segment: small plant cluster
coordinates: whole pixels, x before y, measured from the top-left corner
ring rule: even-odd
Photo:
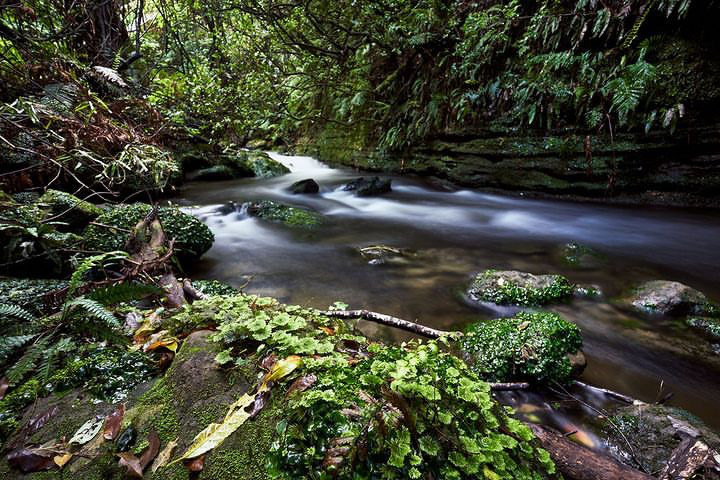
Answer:
[[[369,343],[366,338],[353,333],[345,322],[325,317],[315,310],[279,304],[275,299],[243,295],[236,295],[199,300],[164,322],[163,327],[175,332],[213,325],[217,329],[212,338],[226,348],[216,356],[216,361],[226,367],[239,368],[252,358],[297,358],[296,379],[288,389],[289,403],[282,420],[276,425],[277,437],[270,453],[268,469],[271,478],[364,479],[436,478],[467,479],[481,477],[499,479],[536,479],[555,478],[555,467],[547,452],[536,446],[529,428],[509,416],[507,411],[493,400],[488,385],[474,374],[462,360],[444,351],[443,341],[413,342],[398,348]]]
[[[487,270],[476,277],[471,286],[469,292],[472,297],[478,300],[490,302],[501,305],[534,306],[540,306],[565,300],[573,295],[573,286],[563,275],[548,275],[540,276],[511,272],[512,276],[504,275],[509,272],[499,272],[495,270]]]
[[[461,347],[475,373],[482,378],[489,381],[528,381],[537,383],[566,382],[571,379],[573,371],[568,355],[577,353],[582,348],[582,340],[579,328],[553,312],[520,312],[515,317],[496,319],[471,325],[461,341]]]

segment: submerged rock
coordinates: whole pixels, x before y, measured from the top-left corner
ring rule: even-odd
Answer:
[[[687,325],[697,330],[702,332],[715,341],[720,340],[720,318],[706,317],[694,317],[688,317],[686,321]]]
[[[245,167],[253,172],[256,177],[266,178],[278,176],[286,174],[290,172],[288,168],[270,157],[266,152],[243,151],[238,153],[236,157],[236,162],[242,163]]]
[[[673,316],[695,315],[700,316],[715,316],[720,314],[717,306],[713,305],[703,293],[684,284],[673,281],[656,280],[644,283],[636,288],[627,300],[632,307],[641,312]]]
[[[537,275],[525,272],[515,271],[507,271],[487,270],[476,275],[467,292],[468,296],[472,299],[479,302],[491,302],[499,305],[538,306],[565,301],[573,295],[573,286],[564,276],[552,274]]]
[[[319,193],[319,185],[315,180],[311,179],[304,179],[294,183],[289,187],[289,191],[293,194],[314,194]]]
[[[373,245],[357,249],[363,258],[367,259],[369,264],[374,265],[379,265],[399,260],[408,255],[409,253],[407,250],[385,245]]]
[[[84,232],[85,245],[88,250],[105,252],[124,249],[131,231],[150,211],[152,207],[146,204],[137,203],[129,205],[122,205],[115,207],[98,217],[96,223],[87,227]],[[178,257],[184,261],[191,261],[200,257],[213,245],[214,235],[206,225],[196,218],[173,207],[160,207],[159,216],[167,239],[175,239],[175,247]]]
[[[50,215],[55,217],[55,221],[67,223],[69,228],[74,229],[83,227],[103,213],[102,209],[91,203],[80,199],[68,193],[52,189],[47,191],[36,201],[39,208],[47,208]]]
[[[350,182],[343,187],[343,190],[348,191],[354,191],[357,196],[375,196],[390,192],[391,190],[391,179],[382,179],[376,176],[369,179],[362,177],[356,179]]]
[[[462,351],[474,371],[482,378],[489,381],[509,382],[514,381],[527,381],[537,383],[567,382],[576,374],[581,372],[585,365],[585,359],[581,352],[582,342],[579,328],[553,312],[540,312],[534,313],[522,312],[513,317],[496,319],[471,325],[460,342]]]
[[[258,217],[276,223],[281,223],[294,228],[304,228],[308,229],[316,227],[324,222],[324,218],[320,214],[313,211],[296,207],[292,207],[281,203],[265,200],[267,201],[253,202],[246,204],[246,208],[248,215]]]
[[[560,254],[563,261],[567,264],[573,267],[586,269],[595,268],[604,264],[608,260],[605,256],[589,246],[573,242],[569,242],[562,247]]]

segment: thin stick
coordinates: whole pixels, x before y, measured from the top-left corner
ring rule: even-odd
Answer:
[[[457,337],[462,336],[462,332],[451,332],[439,330],[395,317],[379,313],[366,310],[353,310],[349,311],[326,311],[321,313],[328,317],[348,319],[360,318],[377,323],[407,331],[430,338],[439,338],[443,336],[450,336]]]

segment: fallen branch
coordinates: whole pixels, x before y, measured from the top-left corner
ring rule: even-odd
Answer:
[[[384,325],[393,327],[430,338],[438,338],[445,336],[457,337],[462,336],[462,332],[451,332],[439,330],[395,317],[379,313],[366,310],[352,310],[348,311],[326,311],[321,313],[328,317],[348,319],[360,318]]]
[[[576,380],[574,383],[580,387],[604,394],[622,402],[633,405],[646,405],[647,403],[633,398],[615,391],[603,388],[593,386]]]
[[[491,390],[496,391],[503,391],[524,390],[530,388],[530,384],[526,382],[515,382],[513,383],[489,383]]]
[[[709,471],[713,470],[717,476],[720,466],[715,458],[715,452],[706,444],[698,439],[690,437],[686,437],[675,449],[665,468],[660,476],[660,480],[688,480],[696,477],[697,472]],[[718,478],[702,476],[699,478]]]
[[[597,452],[573,442],[557,432],[535,424],[526,424],[531,428],[545,450],[549,452],[559,471],[567,480],[655,480],[655,478],[621,463],[609,456]]]

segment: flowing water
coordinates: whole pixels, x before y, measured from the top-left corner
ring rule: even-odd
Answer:
[[[311,158],[273,154],[274,158],[289,167],[292,173],[277,178],[189,183],[175,201],[209,224],[217,239],[192,278],[215,278],[244,288],[246,292],[277,297],[283,301],[323,308],[338,300],[360,308],[386,313],[442,329],[460,329],[469,323],[507,314],[508,310],[471,305],[461,294],[474,273],[489,268],[565,274],[572,282],[599,286],[605,300],[575,300],[570,304],[551,308],[581,326],[588,363],[583,380],[651,402],[671,391],[670,404],[685,408],[720,429],[720,346],[711,344],[672,321],[639,317],[608,301],[621,295],[636,282],[655,279],[679,280],[703,291],[712,298],[720,299],[720,213],[644,207],[626,208],[581,203],[524,199],[449,188],[443,184],[407,177],[392,177],[392,192],[383,196],[361,198],[341,189],[345,182],[361,175],[349,170],[331,169]],[[229,203],[263,199],[275,200],[321,212],[328,220],[316,230],[295,229],[246,216],[241,209],[222,208]],[[563,259],[562,248],[569,241],[592,247],[607,258],[585,268],[573,268]],[[405,255],[389,258],[384,263],[370,262],[357,249],[380,244],[405,249]],[[317,195],[291,195],[286,189],[293,181],[314,178],[322,188]],[[398,342],[409,335],[362,321],[361,328],[369,334]]]

